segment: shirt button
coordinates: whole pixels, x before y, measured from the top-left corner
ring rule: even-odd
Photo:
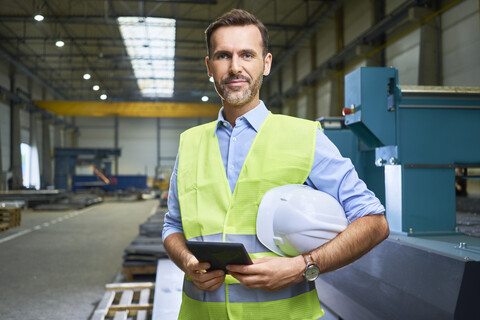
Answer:
[[[229,168],[231,169],[234,169],[234,166],[232,165],[231,164]]]
[[[232,140],[235,141],[237,140],[236,137],[233,137]]]

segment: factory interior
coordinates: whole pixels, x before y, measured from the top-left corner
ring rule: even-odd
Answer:
[[[326,320],[373,319],[480,319],[480,79],[480,1],[474,0],[85,0],[0,0],[0,320],[75,319],[178,319],[184,274],[169,258],[163,246],[162,232],[171,178],[179,148],[180,134],[190,128],[216,120],[222,103],[205,66],[205,29],[218,17],[235,7],[249,11],[265,24],[269,32],[269,49],[273,57],[271,72],[264,78],[259,97],[272,113],[319,121],[325,134],[346,158],[350,158],[359,176],[384,205],[391,236],[360,259],[340,269],[320,275],[315,283]]]

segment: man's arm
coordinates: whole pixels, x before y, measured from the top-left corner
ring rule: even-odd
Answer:
[[[354,261],[362,256],[388,237],[389,233],[388,224],[384,215],[368,215],[355,220],[341,233],[335,238],[312,252],[312,257],[322,273],[332,271],[342,267]],[[304,280],[303,275],[306,266],[302,255],[290,258],[276,257],[268,257],[254,260],[254,264],[247,266],[232,265],[227,267],[229,273],[237,279],[244,285],[249,288],[261,288],[269,291],[273,291],[281,289]]]
[[[184,236],[179,203],[178,201],[177,178],[178,154],[170,182],[168,205],[169,210],[165,217],[165,222],[162,234],[163,244],[171,260],[182,270],[189,276],[197,287],[203,290],[214,290],[221,286],[225,277],[224,271],[220,270],[205,272],[211,266],[207,263],[200,263],[191,253],[185,245],[186,240]]]
[[[218,289],[223,284],[225,277],[225,273],[221,270],[217,270],[206,272],[210,267],[210,264],[205,262],[200,263],[188,249],[185,244],[186,240],[183,233],[175,233],[168,235],[164,242],[164,246],[170,258],[180,269],[184,271],[187,276],[191,278],[194,283],[199,289],[211,291]]]
[[[347,228],[334,239],[312,252],[312,258],[323,273],[335,270],[353,262],[368,252],[381,242],[387,238],[389,234],[389,230],[387,221],[384,215],[368,215],[357,219],[350,224]]]

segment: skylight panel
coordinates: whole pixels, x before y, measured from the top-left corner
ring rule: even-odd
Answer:
[[[127,52],[130,57],[132,66],[141,92],[144,97],[154,98],[163,97],[172,97],[174,92],[175,44],[175,39],[176,23],[174,19],[159,18],[125,17],[119,17],[118,21]]]

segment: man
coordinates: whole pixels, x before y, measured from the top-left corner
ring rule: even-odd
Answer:
[[[179,318],[186,319],[317,319],[323,315],[313,283],[304,278],[307,265],[305,256],[301,255],[292,258],[280,257],[262,246],[256,238],[255,221],[259,203],[264,193],[275,187],[288,184],[307,184],[332,195],[341,203],[350,222],[349,226],[333,240],[310,253],[308,257],[322,273],[332,271],[353,262],[386,238],[389,233],[383,207],[358,177],[350,161],[341,157],[337,149],[325,136],[315,122],[286,116],[270,114],[258,97],[263,77],[269,74],[273,57],[268,51],[267,29],[254,16],[242,10],[232,10],[210,25],[206,31],[208,55],[206,59],[208,74],[214,78],[215,87],[223,103],[217,121],[190,129],[182,134],[177,159],[171,181],[168,207],[163,234],[164,245],[170,257],[185,273],[183,300]],[[186,239],[201,241],[228,241],[243,242],[254,261],[253,265],[232,265],[227,267],[229,275],[220,270],[209,271],[210,264],[197,260],[185,246]]]

